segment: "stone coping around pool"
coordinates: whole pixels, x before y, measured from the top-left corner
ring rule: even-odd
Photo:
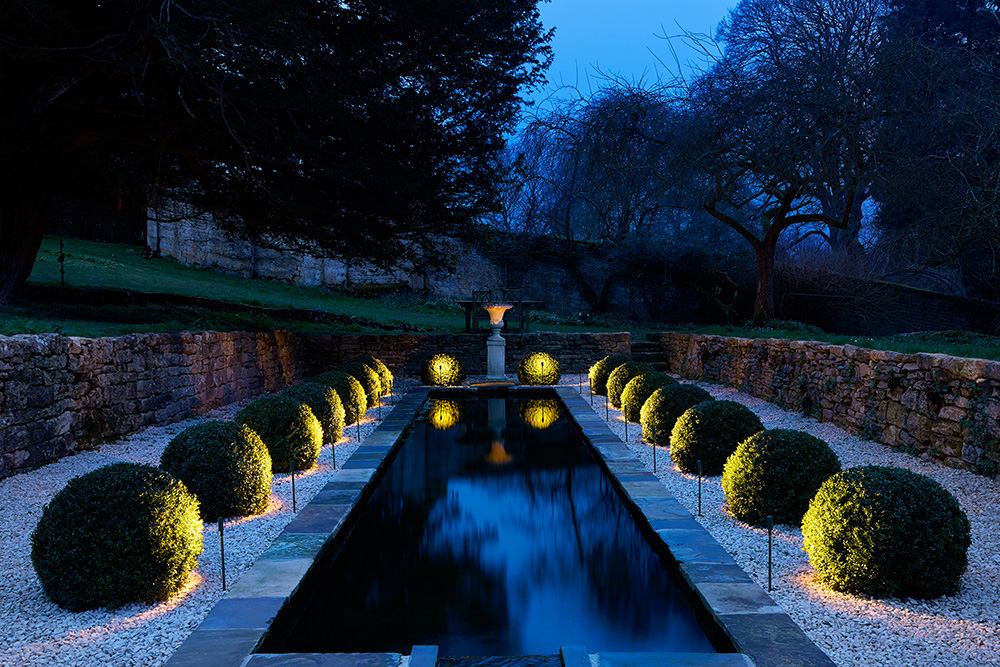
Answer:
[[[587,654],[586,647],[566,647],[561,653],[567,666],[585,654],[589,665],[605,663],[610,667],[698,667],[752,665],[759,667],[835,667],[833,663],[744,571],[694,518],[638,460],[573,387],[515,387],[506,390],[518,395],[555,389],[578,427],[599,455],[622,491],[622,498],[644,517],[664,548],[677,562],[682,575],[722,630],[742,654],[717,654],[623,653]],[[341,529],[370,484],[377,483],[378,473],[433,388],[421,386],[406,393],[393,410],[315,497],[303,508],[166,662],[165,667],[240,667],[313,664],[334,667],[395,667],[404,663],[412,667],[432,667],[436,663],[437,647],[414,647],[410,657],[394,654],[255,654],[273,620]],[[445,388],[445,392],[477,393],[477,388]]]
[[[758,667],[835,667],[835,663],[810,640],[798,626],[758,584],[754,583],[719,543],[636,457],[576,389],[557,386],[556,390],[573,419],[601,457],[621,488],[623,498],[644,516],[661,544],[677,563],[684,579],[710,612],[714,620],[739,651],[747,656]],[[634,662],[640,654],[608,654],[603,662],[620,667]],[[639,659],[635,665],[663,664]]]

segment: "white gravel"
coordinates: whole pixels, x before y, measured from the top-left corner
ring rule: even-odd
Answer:
[[[222,596],[219,538],[217,524],[204,525],[204,550],[185,590],[167,602],[152,606],[134,605],[111,611],[101,609],[70,614],[46,598],[30,561],[30,537],[46,503],[72,478],[113,462],[133,462],[157,465],[162,451],[171,438],[198,421],[232,418],[249,400],[201,416],[165,426],[148,428],[97,449],[69,456],[35,470],[0,480],[0,667],[48,667],[52,665],[138,667],[161,666]],[[229,519],[225,522],[226,584],[231,587],[293,517],[290,474],[276,474],[273,479],[271,498],[267,512],[259,516]],[[296,499],[299,510],[327,483],[334,471],[330,445],[323,447],[316,468],[296,475]],[[336,446],[338,466],[343,464],[359,445],[357,426],[350,426]],[[377,427],[376,408],[370,408],[361,426],[361,441]],[[392,410],[388,398],[383,398],[382,418]]]
[[[817,582],[805,552],[800,528],[781,524],[774,529],[773,577],[772,597],[840,667],[880,665],[926,667],[980,667],[1000,664],[1000,509],[995,480],[920,459],[848,433],[837,426],[791,412],[728,387],[695,382],[717,398],[733,400],[753,409],[767,428],[791,428],[806,431],[826,441],[838,455],[843,468],[872,464],[903,467],[937,480],[957,498],[971,522],[972,534],[968,568],[957,594],[930,600],[878,599],[832,592]],[[767,589],[767,531],[739,522],[726,511],[720,476],[702,480],[702,517],[695,516],[758,584]],[[692,513],[697,516],[697,476],[685,474],[674,468],[666,448],[657,449],[657,477]],[[628,424],[628,447],[652,470],[652,448],[642,439],[640,425]],[[625,428],[620,411],[610,409],[611,427],[623,440]],[[602,418],[605,414],[604,398],[595,396],[594,409]]]

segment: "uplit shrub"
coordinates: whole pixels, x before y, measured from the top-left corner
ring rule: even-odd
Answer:
[[[459,402],[445,399],[436,399],[431,402],[428,412],[427,421],[432,427],[439,430],[446,430],[456,425],[461,417],[461,408]]]
[[[653,371],[645,373],[641,373],[632,378],[625,386],[621,393],[620,402],[624,416],[627,421],[635,423],[640,421],[641,415],[641,408],[654,391],[665,386],[675,386],[679,383],[668,375],[660,372]]]
[[[359,421],[365,414],[368,408],[366,395],[363,387],[354,377],[341,371],[329,371],[316,376],[310,381],[325,384],[333,388],[340,398],[344,412],[344,419],[345,425],[352,425]]]
[[[777,523],[799,525],[810,501],[825,480],[840,471],[840,464],[836,455],[824,441],[805,432],[787,429],[772,429],[759,432],[740,443],[724,465],[722,484],[730,510],[737,519],[753,525],[763,525],[768,514]]]
[[[616,408],[621,408],[621,395],[625,387],[631,379],[639,375],[644,374],[654,373],[655,369],[649,363],[629,361],[617,367],[609,376],[607,382],[607,397],[611,405]]]
[[[640,411],[640,420],[643,436],[647,441],[658,446],[666,446],[670,444],[671,433],[675,423],[687,409],[699,403],[714,400],[706,390],[691,384],[665,385],[655,390],[643,405]]]
[[[547,428],[559,418],[560,413],[557,401],[550,399],[532,399],[530,400],[522,400],[519,404],[519,413],[523,421],[530,426],[535,429],[541,430]]]
[[[752,410],[736,402],[727,400],[710,400],[693,406],[684,412],[674,425],[670,440],[670,455],[673,461],[682,472],[697,473],[697,461],[702,461],[702,474],[709,476],[721,475],[725,462],[741,442],[764,429],[762,422]]]
[[[630,357],[618,354],[609,355],[595,363],[589,370],[589,380],[592,392],[597,395],[604,396],[607,394],[607,381],[610,374],[619,366],[627,362],[632,361]]]
[[[532,352],[525,356],[518,365],[517,372],[518,382],[523,385],[554,385],[559,383],[561,377],[558,363],[552,356],[545,352]]]
[[[356,361],[360,361],[374,370],[378,374],[383,397],[392,392],[394,384],[394,376],[388,367],[380,360],[373,356],[365,356],[357,359]]]
[[[181,481],[198,498],[202,520],[210,522],[220,517],[256,515],[266,510],[271,489],[272,476],[270,455],[261,438],[250,428],[230,422],[211,420],[188,427],[172,439],[161,454],[160,467]]]
[[[315,466],[322,444],[322,427],[308,406],[283,396],[267,396],[254,401],[236,415],[235,421],[252,429],[261,439],[267,447],[271,458],[273,472],[290,472],[292,460],[297,471],[307,470]]]
[[[368,408],[374,407],[378,404],[383,393],[378,373],[366,364],[360,361],[352,361],[341,365],[338,369],[354,377],[362,386],[364,390],[366,399],[366,404]]]
[[[335,443],[342,438],[345,425],[345,410],[337,392],[330,386],[320,382],[311,381],[294,385],[283,391],[281,395],[308,406],[321,425],[323,442]]]
[[[197,499],[180,480],[155,467],[133,463],[115,463],[72,479],[45,507],[31,538],[31,560],[44,590],[50,599],[64,609],[75,612],[103,607],[113,609],[136,603],[163,602],[183,588],[202,551],[202,526]]]
[[[437,386],[452,386],[461,385],[466,376],[464,368],[457,358],[449,354],[439,353],[430,356],[424,360],[421,369],[421,378],[424,385]]]
[[[967,552],[970,545],[970,524],[958,501],[936,481],[902,468],[874,466],[865,466],[846,470],[827,479],[812,500],[802,522],[805,549],[820,581],[838,591],[883,596],[928,598],[954,592],[967,566]]]

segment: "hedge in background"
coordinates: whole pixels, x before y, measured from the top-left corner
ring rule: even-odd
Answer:
[[[827,479],[814,497],[802,522],[805,549],[820,581],[837,591],[865,593],[877,597],[888,596],[930,598],[955,591],[967,566],[967,552],[971,542],[969,521],[955,498],[937,482],[925,476],[900,468],[876,466],[864,466],[847,470]]]
[[[329,371],[313,377],[311,381],[325,384],[333,388],[340,398],[344,412],[345,425],[353,425],[364,416],[368,407],[366,395],[363,387],[352,375],[339,371]]]
[[[336,391],[328,385],[323,383],[310,381],[295,385],[285,390],[282,395],[303,404],[308,406],[320,423],[322,430],[323,443],[335,443],[342,438],[345,424],[345,413],[343,405]]]
[[[607,380],[609,375],[619,366],[632,360],[626,355],[613,354],[609,355],[595,363],[589,370],[589,380],[592,392],[603,397],[607,394]]]
[[[668,446],[673,428],[676,422],[687,409],[699,403],[714,400],[706,390],[691,384],[678,384],[676,385],[667,385],[655,390],[645,402],[640,411],[640,421],[644,438],[657,446]]]
[[[31,538],[31,559],[46,594],[59,606],[74,612],[102,607],[114,609],[133,603],[151,603],[163,601],[183,588],[202,551],[202,523],[197,500],[182,483],[167,472],[151,466],[132,463],[116,463],[72,479],[45,507]]]
[[[766,516],[770,515],[776,523],[799,524],[817,490],[831,476],[840,471],[840,464],[836,455],[824,441],[805,432],[788,429],[772,429],[759,432],[742,442],[724,465],[722,484],[730,510],[737,519],[753,525],[764,525]]]
[[[315,466],[322,443],[322,428],[308,406],[283,396],[268,396],[256,400],[237,414],[235,421],[247,426],[257,433],[268,449],[272,462],[272,472],[290,472],[293,459],[297,471],[307,470]]]
[[[448,354],[440,353],[431,355],[425,359],[421,367],[421,380],[424,385],[435,386],[454,386],[461,385],[467,375],[460,361],[455,357]]]
[[[377,372],[367,365],[360,361],[353,361],[341,365],[337,370],[347,373],[357,379],[364,389],[366,398],[366,403],[368,408],[376,406],[379,402],[380,398],[383,394],[379,377]]]
[[[684,412],[674,425],[670,440],[670,457],[682,472],[697,473],[697,461],[702,461],[702,474],[709,476],[721,475],[725,462],[741,442],[764,429],[762,422],[752,410],[738,403],[728,400],[710,400],[693,406]]]
[[[198,498],[202,520],[209,522],[221,517],[256,515],[266,510],[271,489],[272,476],[270,455],[265,445],[258,435],[248,427],[229,422],[211,420],[194,425],[184,430],[170,441],[161,455],[160,467],[181,481]]]
[[[627,383],[622,391],[620,399],[621,406],[624,416],[627,421],[635,423],[640,421],[642,407],[654,391],[664,386],[675,386],[680,384],[666,373],[655,372],[643,373],[634,377]]]
[[[517,368],[518,382],[523,385],[555,385],[559,383],[561,376],[558,362],[552,356],[545,352],[531,352],[522,359]]]
[[[648,363],[630,361],[618,366],[608,377],[607,384],[607,397],[611,405],[617,408],[621,408],[621,395],[625,387],[631,379],[641,374],[648,374],[656,372],[654,368]]]

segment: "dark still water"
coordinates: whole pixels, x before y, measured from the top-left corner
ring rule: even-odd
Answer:
[[[268,652],[409,652],[414,644],[438,644],[441,656],[469,656],[555,654],[562,645],[585,645],[589,651],[714,651],[684,598],[642,536],[587,447],[555,401],[504,398],[431,401],[367,505],[354,530],[324,576],[305,582],[302,593],[310,597],[296,612],[300,619],[279,646],[267,647]]]

